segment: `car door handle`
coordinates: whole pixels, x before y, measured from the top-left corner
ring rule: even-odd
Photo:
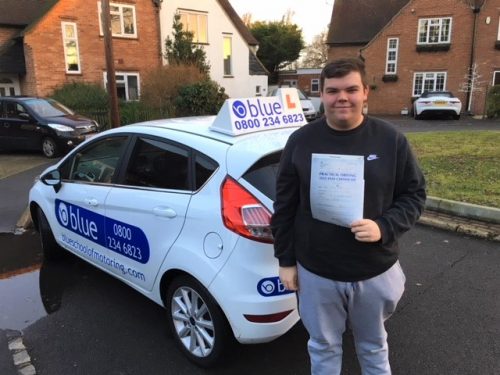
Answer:
[[[153,210],[154,215],[157,216],[169,218],[174,218],[177,216],[176,212],[172,209],[168,207],[155,207]]]
[[[93,198],[86,198],[85,200],[84,198],[84,202],[89,206],[95,207],[98,206],[99,203],[97,199]]]

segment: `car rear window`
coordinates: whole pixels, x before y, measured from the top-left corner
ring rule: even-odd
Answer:
[[[262,158],[246,171],[243,177],[244,179],[251,184],[274,202],[276,193],[276,179],[280,160],[282,151],[267,155]]]
[[[453,95],[449,92],[428,92],[424,94],[426,95],[422,95],[422,97],[428,97],[426,98],[435,97],[453,97]]]

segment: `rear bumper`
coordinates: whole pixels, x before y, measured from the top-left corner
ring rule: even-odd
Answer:
[[[229,259],[209,287],[210,292],[214,297],[224,312],[230,324],[236,339],[241,343],[259,343],[268,342],[277,338],[284,334],[298,322],[299,318],[295,293],[284,292],[278,280],[278,263],[273,254],[273,247],[269,244],[261,244],[241,237]]]
[[[416,107],[414,112],[418,115],[432,115],[430,114],[443,115],[449,114],[456,115],[460,115],[460,108],[452,107]]]

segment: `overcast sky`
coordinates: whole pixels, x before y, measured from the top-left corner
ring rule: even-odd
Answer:
[[[246,13],[252,13],[252,22],[259,21],[280,21],[289,8],[294,12],[292,19],[293,23],[297,24],[303,30],[303,37],[306,44],[310,43],[314,37],[326,29],[330,21],[333,7],[333,0],[228,0],[241,18]]]

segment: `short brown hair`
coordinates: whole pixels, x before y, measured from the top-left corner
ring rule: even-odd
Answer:
[[[320,90],[323,91],[324,86],[324,82],[326,78],[340,78],[345,76],[352,72],[357,72],[360,74],[362,82],[364,87],[367,87],[366,75],[364,62],[358,58],[342,58],[344,59],[339,59],[326,64],[321,73],[320,78]]]

